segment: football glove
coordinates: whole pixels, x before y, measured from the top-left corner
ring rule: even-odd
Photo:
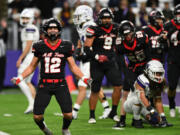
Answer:
[[[92,81],[92,79],[85,76],[84,75],[81,79],[83,82],[91,87]]]
[[[101,63],[109,61],[108,57],[105,55],[100,55],[96,54],[95,57],[96,60]]]
[[[80,61],[81,59],[80,55],[81,57],[81,48],[77,48],[74,53],[74,55],[75,59]]]
[[[159,117],[158,113],[153,109],[154,108],[150,106],[148,107],[147,108],[147,109],[150,113],[150,120],[149,121],[151,125],[155,125],[159,123],[160,120]]]
[[[161,117],[160,127],[169,127],[174,125],[172,124],[167,122],[166,117],[164,116]]]
[[[23,79],[22,75],[17,76],[19,77],[13,77],[11,80],[12,83],[16,85],[18,85]]]

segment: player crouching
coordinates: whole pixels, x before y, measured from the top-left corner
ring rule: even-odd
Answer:
[[[135,90],[129,94],[127,99],[124,104],[124,109],[126,113],[130,113],[133,114],[133,118],[132,125],[136,128],[144,128],[143,123],[141,117],[142,114],[148,122],[153,126],[164,127],[168,127],[173,125],[169,123],[168,123],[165,115],[161,98],[161,93],[163,89],[164,83],[164,74],[165,72],[163,66],[159,61],[155,60],[152,60],[148,62],[144,73],[138,76],[137,80],[135,82],[134,86]],[[148,98],[152,97],[154,102],[154,109],[151,105],[148,99],[150,99]]]

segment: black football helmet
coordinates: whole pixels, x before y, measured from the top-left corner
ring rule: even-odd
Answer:
[[[62,26],[60,22],[56,19],[55,18],[51,18],[49,19],[44,23],[42,31],[44,32],[46,37],[47,37],[51,40],[53,41],[60,37],[61,32],[62,30]],[[47,32],[48,28],[58,28],[59,32],[57,33],[49,33]]]
[[[162,19],[164,22],[165,18],[162,12],[157,10],[152,10],[154,11],[151,11],[148,17],[150,24],[158,29],[159,29],[163,26],[160,26],[156,20],[157,19]]]
[[[103,27],[107,28],[111,25],[109,23],[107,24],[103,24],[102,21],[103,18],[111,18],[113,21],[114,16],[111,10],[112,9],[106,8],[102,8],[99,13],[98,16],[97,23],[98,25]]]
[[[119,36],[123,39],[121,40],[125,40],[126,36],[130,33],[132,33],[132,37],[133,35],[132,39],[134,37],[135,33],[135,26],[134,25],[131,21],[125,20],[121,22],[119,28],[118,32]]]
[[[174,19],[177,24],[180,24],[180,5],[179,3],[175,8],[174,11]],[[179,16],[179,17],[177,16],[178,14]]]

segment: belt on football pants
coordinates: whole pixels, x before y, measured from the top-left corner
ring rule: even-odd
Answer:
[[[63,81],[63,79],[43,79],[43,83],[59,83]]]

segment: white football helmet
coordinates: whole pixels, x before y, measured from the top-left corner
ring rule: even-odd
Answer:
[[[147,63],[145,71],[149,78],[150,79],[155,82],[160,83],[162,83],[164,79],[165,70],[164,69],[162,63],[157,60],[152,60]]]
[[[93,20],[93,12],[92,8],[86,5],[81,5],[77,7],[74,13],[73,17],[73,21],[75,25],[80,25],[85,22],[92,20]]]
[[[28,24],[32,24],[34,20],[34,12],[30,9],[25,9],[21,12],[20,17],[20,23],[22,26],[26,26]],[[25,19],[26,18],[28,19]]]

